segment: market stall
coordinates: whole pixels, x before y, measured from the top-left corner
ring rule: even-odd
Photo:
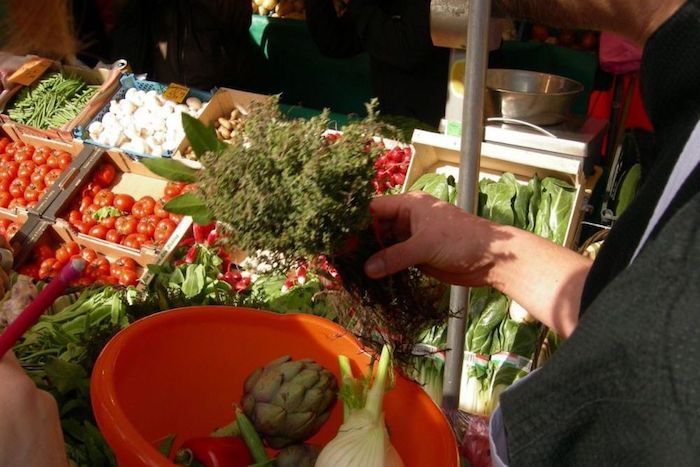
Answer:
[[[222,429],[233,429],[245,442],[236,447],[251,454],[242,465],[265,463],[269,456],[287,456],[288,446],[298,446],[286,465],[304,465],[300,459],[320,457],[319,465],[331,465],[342,453],[341,424],[357,423],[353,413],[371,414],[375,441],[392,443],[405,465],[458,465],[457,438],[437,405],[442,399],[447,328],[446,287],[410,273],[400,277],[418,300],[395,307],[395,289],[382,285],[372,291],[376,306],[396,313],[367,325],[353,314],[364,304],[366,283],[356,272],[362,264],[352,253],[382,246],[382,235],[370,227],[366,209],[371,197],[419,190],[464,207],[464,161],[459,159],[467,139],[417,130],[405,141],[370,117],[336,129],[341,116],[324,113],[304,119],[288,119],[278,112],[279,102],[265,95],[222,88],[213,92],[142,80],[120,70],[74,71],[45,61],[0,96],[4,134],[0,140],[0,178],[7,187],[0,194],[0,232],[16,247],[14,287],[5,299],[0,326],[76,258],[88,264],[85,272],[13,349],[37,384],[58,399],[68,454],[80,466],[114,465],[116,459],[125,464],[171,465],[175,456],[197,456],[199,438],[206,437],[211,449]],[[584,139],[571,137],[574,153],[555,149],[530,134],[537,146],[507,144],[509,127],[490,128],[484,144],[470,145],[482,159],[475,166],[477,215],[526,230],[573,248],[584,205],[587,166],[604,127],[598,125]],[[507,297],[492,289],[477,289],[471,293],[468,325],[462,332],[465,364],[458,382],[462,411],[480,416],[490,413],[500,392],[538,365],[547,330]],[[303,34],[304,23],[254,16],[268,61],[285,69],[286,101],[319,108],[337,90],[311,84],[280,50],[290,31]],[[359,85],[343,88],[346,101],[333,109],[344,114],[363,112],[356,104],[364,101],[366,56],[351,62],[332,62],[337,73]],[[428,320],[406,326],[405,311],[415,302],[433,310]],[[393,368],[381,343],[392,343],[397,386],[384,396],[384,372]],[[48,87],[73,90],[57,103],[42,96]],[[381,353],[375,382],[363,375]],[[370,436],[355,441],[354,450],[361,453]],[[312,86],[318,101],[303,97]],[[78,75],[88,88],[71,83]],[[557,338],[549,334],[550,352]],[[343,400],[334,402],[339,389]]]

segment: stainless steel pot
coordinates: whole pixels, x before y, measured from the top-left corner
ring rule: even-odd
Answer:
[[[578,94],[583,91],[583,85],[577,81],[556,75],[520,70],[496,69],[488,69],[486,81],[487,95],[485,101],[485,110],[488,117],[501,117],[523,121],[537,125],[555,125],[565,120],[569,114],[572,103]]]

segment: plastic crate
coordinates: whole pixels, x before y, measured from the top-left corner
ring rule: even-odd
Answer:
[[[135,74],[128,74],[121,77],[120,82],[120,87],[107,104],[84,126],[79,127],[74,130],[74,136],[87,142],[93,145],[107,149],[115,149],[136,158],[171,157],[175,150],[167,150],[161,155],[151,155],[123,149],[117,146],[111,146],[102,144],[88,137],[87,129],[94,121],[101,121],[104,116],[109,110],[110,104],[112,100],[119,100],[123,99],[129,89],[133,88],[147,92],[154,91],[161,94],[167,89],[168,85],[161,83],[152,81],[136,79]],[[211,100],[213,93],[196,89],[190,89],[186,97],[195,97],[201,100],[203,103]]]

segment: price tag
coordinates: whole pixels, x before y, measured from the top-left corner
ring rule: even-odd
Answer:
[[[185,86],[173,83],[170,83],[169,85],[163,93],[163,97],[167,99],[175,102],[179,104],[183,102],[188,94],[190,89]]]
[[[50,67],[53,62],[51,60],[37,57],[25,63],[8,78],[10,82],[26,86],[29,86],[42,76],[46,70]]]

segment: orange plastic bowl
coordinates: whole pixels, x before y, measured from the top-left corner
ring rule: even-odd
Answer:
[[[327,320],[310,315],[294,314],[282,315],[250,309],[227,307],[194,307],[163,312],[138,321],[115,336],[106,346],[97,361],[92,375],[91,394],[93,407],[98,425],[122,466],[173,466],[157,450],[158,442],[170,434],[177,434],[176,446],[187,438],[205,435],[233,419],[233,404],[241,401],[244,380],[253,370],[282,355],[290,355],[293,359],[312,358],[338,376],[337,355],[344,354],[352,360],[355,372],[365,371],[370,359],[361,349],[357,341],[342,328]],[[385,418],[392,440],[407,467],[455,467],[459,465],[457,444],[449,424],[441,411],[418,385],[398,377],[395,388],[384,397]],[[342,406],[338,401],[329,420],[308,442],[323,446],[334,437],[341,422]]]

